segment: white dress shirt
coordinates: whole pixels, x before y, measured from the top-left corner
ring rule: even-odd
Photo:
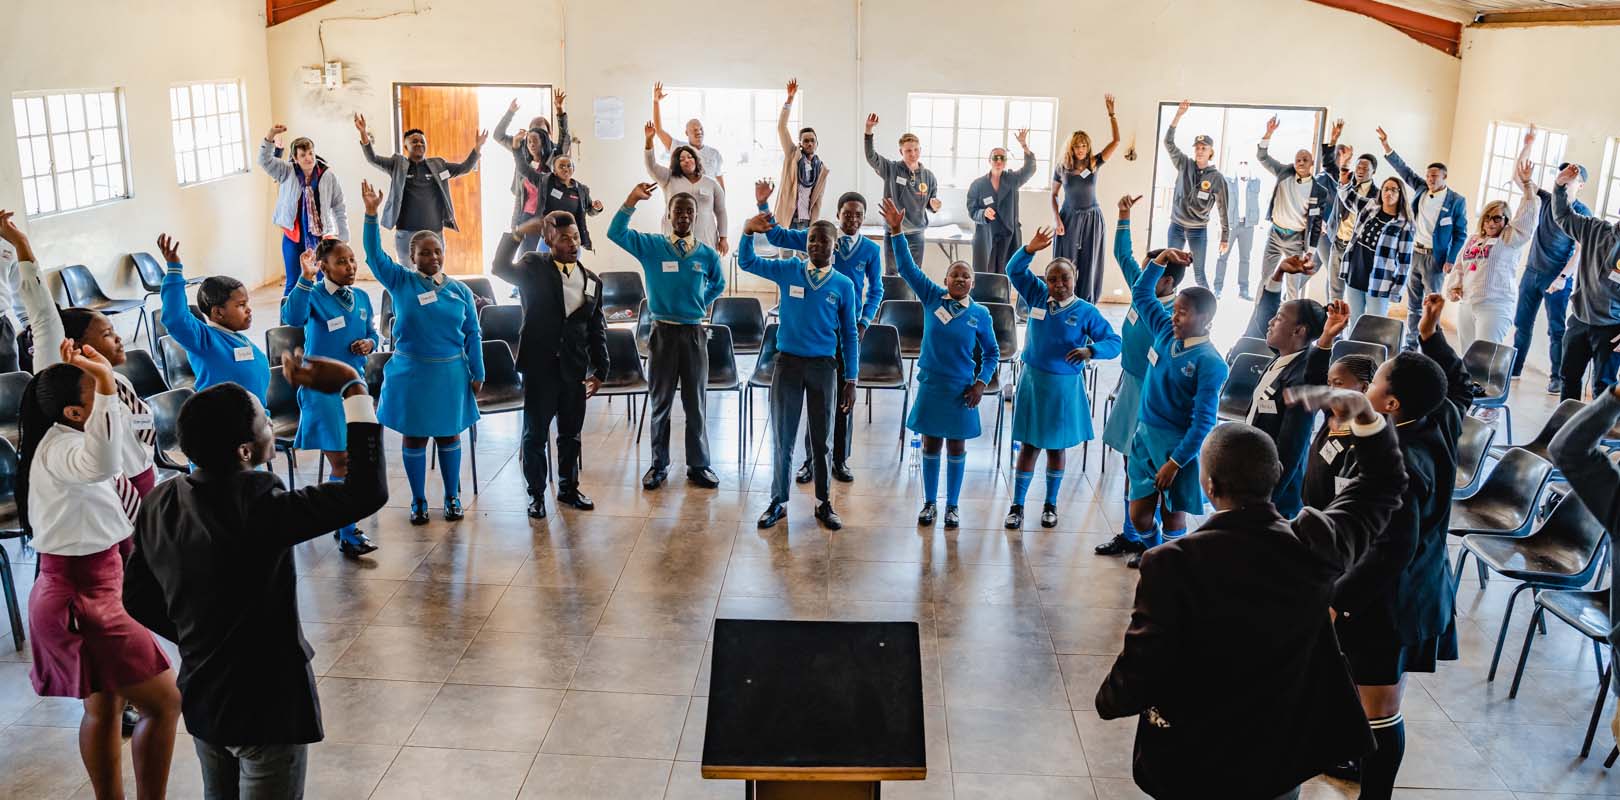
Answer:
[[[1275,414],[1279,407],[1278,391],[1275,384],[1283,370],[1305,351],[1301,350],[1289,354],[1276,357],[1261,377],[1253,393],[1248,414],[1245,421],[1251,425],[1259,413]]]
[[[1435,229],[1445,200],[1445,189],[1437,193],[1425,191],[1421,193],[1417,204],[1418,210],[1414,242],[1425,247],[1433,248],[1433,241]]]
[[[114,482],[122,470],[119,443],[130,438],[128,408],[114,395],[96,394],[83,432],[57,422],[46,432],[34,454],[29,478],[28,513],[37,552],[65,556],[79,556],[99,553],[129,537],[134,532]]]

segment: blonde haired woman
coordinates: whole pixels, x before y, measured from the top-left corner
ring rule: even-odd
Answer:
[[[1051,199],[1057,237],[1053,258],[1068,259],[1076,268],[1075,294],[1089,303],[1095,302],[1101,290],[1103,261],[1104,219],[1096,198],[1096,172],[1113,153],[1120,140],[1113,95],[1104,94],[1111,130],[1111,141],[1099,152],[1095,152],[1090,135],[1081,129],[1070,136],[1053,179]],[[1064,200],[1059,204],[1060,191]]]
[[[1449,300],[1461,302],[1458,319],[1459,342],[1465,348],[1477,340],[1509,344],[1514,324],[1518,283],[1516,268],[1524,249],[1534,239],[1539,219],[1541,200],[1531,179],[1533,166],[1526,156],[1535,136],[1533,129],[1527,136],[1513,177],[1524,195],[1509,221],[1509,204],[1499,199],[1488,203],[1480,214],[1475,233],[1468,238],[1444,282],[1444,290]]]

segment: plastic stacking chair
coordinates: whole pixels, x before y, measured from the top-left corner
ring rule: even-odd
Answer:
[[[1454,487],[1453,500],[1460,500],[1469,498],[1478,491],[1484,472],[1484,468],[1496,431],[1493,427],[1474,417],[1464,416],[1457,446],[1457,464]]]
[[[1330,359],[1335,362],[1343,356],[1355,354],[1368,356],[1373,359],[1375,363],[1382,364],[1388,357],[1388,352],[1383,344],[1344,339],[1334,343],[1330,353]]]
[[[1482,534],[1521,538],[1530,532],[1543,491],[1548,483],[1553,469],[1549,462],[1523,449],[1514,448],[1507,451],[1476,493],[1467,498],[1453,501],[1449,531],[1450,535],[1465,537]],[[1462,569],[1471,551],[1465,546],[1459,552],[1454,570],[1457,580],[1454,593],[1460,588]],[[1482,561],[1478,568],[1481,586],[1488,581],[1486,566]]]
[[[137,324],[131,339],[135,340],[146,323],[146,298],[114,298],[107,295],[92,272],[84,265],[70,265],[61,269],[59,278],[70,305],[100,312],[110,317],[119,314],[133,311],[137,313]]]
[[[640,303],[636,312],[635,324],[636,322],[635,335],[638,353],[642,359],[650,359],[650,339],[654,323],[647,306],[647,302],[644,298]]]
[[[161,285],[166,269],[150,254],[143,251],[130,254],[138,278],[144,291],[142,302],[143,309],[152,297],[158,296],[161,291]],[[156,329],[158,322],[156,315],[149,315],[148,335],[150,348],[156,349],[156,340],[162,335]],[[202,282],[206,278],[200,277],[186,278],[186,286],[193,286]],[[137,337],[132,336],[132,341]]]
[[[150,354],[145,349],[133,348],[125,351],[125,361],[114,369],[129,380],[137,395],[143,399],[170,390],[160,369]]]
[[[165,335],[159,338],[159,351],[162,357],[162,365],[166,381],[171,389],[195,387],[196,377],[184,348],[170,336]]]
[[[1230,367],[1228,377],[1222,388],[1218,408],[1218,418],[1225,421],[1246,421],[1252,402],[1254,391],[1272,359],[1269,355],[1263,356],[1250,353],[1239,354]]]
[[[640,438],[640,424],[637,417],[635,396],[640,395],[645,399],[649,394],[649,383],[637,352],[634,332],[621,328],[610,328],[606,330],[609,361],[606,377],[597,395],[607,397],[622,396],[627,398],[627,421],[636,425],[638,443]],[[640,419],[644,419],[646,405],[643,401]]]
[[[393,344],[393,324],[396,316],[393,307],[392,294],[385,291],[382,296],[381,307],[378,313],[378,328],[380,337],[384,346],[391,348]]]
[[[916,300],[917,298],[910,286],[903,278],[897,275],[882,275],[883,300]]]
[[[1515,698],[1522,679],[1535,635],[1548,613],[1572,627],[1591,641],[1599,675],[1596,696],[1580,754],[1583,759],[1589,755],[1596,729],[1609,693],[1612,663],[1605,665],[1602,654],[1611,627],[1610,604],[1610,588],[1594,590],[1559,590],[1538,592],[1535,599],[1535,612],[1525,638],[1509,696]]]
[[[384,351],[379,351],[368,354],[364,369],[363,377],[367,384],[368,393],[376,403],[380,401],[384,380],[384,370],[386,365],[391,358],[392,353]]]
[[[1386,353],[1392,355],[1401,351],[1404,338],[1404,327],[1402,321],[1385,316],[1366,314],[1358,318],[1347,337],[1349,340],[1380,344],[1386,348]]]
[[[909,382],[914,366],[914,362],[920,355],[924,326],[924,312],[921,302],[916,300],[893,300],[885,299],[880,305],[876,323],[894,326],[899,334],[902,356],[910,362],[907,375]]]
[[[909,403],[909,384],[906,379],[904,363],[900,348],[899,333],[893,326],[880,324],[869,325],[859,349],[859,371],[856,385],[858,389],[865,389],[868,409],[868,422],[872,422],[871,390],[902,390],[903,398],[900,414],[900,440],[905,438],[905,416]]]
[[[1484,393],[1475,397],[1471,409],[1500,409],[1504,419],[1508,438],[1512,440],[1512,413],[1507,401],[1511,386],[1511,368],[1517,352],[1514,347],[1484,340],[1477,340],[1469,345],[1462,358],[1464,365],[1471,377],[1481,385]]]
[[[276,450],[285,453],[287,461],[288,489],[296,488],[297,449],[294,444],[300,421],[300,408],[297,401],[295,387],[289,383],[280,369],[271,369],[265,410],[270,419]]]
[[[514,360],[519,348],[523,318],[523,309],[517,305],[487,306],[478,313],[481,336],[484,342],[497,341],[505,343],[508,349],[508,357]]]
[[[489,278],[478,276],[472,277],[456,278],[468,288],[476,297],[484,299],[491,305],[498,305],[499,301]]]
[[[16,447],[20,434],[20,419],[21,403],[25,388],[32,378],[30,373],[19,371],[0,374],[0,437]]]
[[[1544,589],[1576,589],[1588,584],[1602,565],[1601,551],[1607,538],[1604,527],[1572,492],[1558,502],[1551,514],[1527,536],[1476,534],[1465,536],[1462,542],[1464,552],[1471,553],[1490,570],[1512,580],[1520,581],[1508,598],[1487,679],[1494,679],[1518,594],[1528,588],[1538,593]]]
[[[1006,275],[999,273],[975,272],[974,277],[974,285],[970,292],[970,296],[974,301],[987,304],[991,303],[1012,304],[1012,291],[1010,282]]]
[[[524,406],[524,391],[523,376],[517,369],[513,352],[504,342],[486,339],[482,344],[485,378],[482,386],[475,396],[475,401],[481,417],[522,411]],[[479,494],[477,453],[478,425],[476,421],[469,429],[470,460],[473,492]],[[485,312],[506,308],[519,308],[515,306],[490,306],[485,308]]]
[[[718,298],[712,307],[711,324],[730,328],[733,339],[734,352],[739,355],[760,353],[766,322],[761,302],[756,298],[744,296],[732,296]]]
[[[1492,455],[1498,456],[1512,448],[1524,449],[1550,462],[1553,460],[1550,450],[1552,440],[1567,422],[1583,408],[1584,404],[1579,400],[1567,399],[1558,404],[1533,439],[1521,444],[1506,444],[1496,445],[1491,448]]]
[[[751,411],[754,402],[753,393],[755,389],[763,389],[768,391],[773,381],[775,369],[775,359],[778,352],[777,345],[777,334],[779,323],[773,322],[766,326],[763,336],[761,352],[756,356],[755,365],[743,390],[748,396],[747,405]],[[750,410],[746,432],[751,438],[753,427],[753,416]],[[767,420],[769,420],[769,406],[767,402]],[[865,341],[861,346],[864,357]]]
[[[178,418],[181,407],[195,392],[189,388],[180,388],[156,394],[146,400],[153,416],[155,439],[154,463],[161,469],[176,473],[189,472],[190,462],[181,449],[178,426]]]
[[[9,441],[0,440],[0,542],[11,539],[24,539],[26,535],[22,528],[15,496],[16,480],[19,463],[18,453]],[[0,545],[0,591],[3,591],[9,623],[16,651],[22,650],[25,637],[23,621],[11,561],[4,547]]]
[[[607,271],[597,274],[602,282],[602,296],[603,312],[608,322],[626,322],[638,320],[641,314],[641,304],[647,298],[640,271]]]
[[[739,438],[738,451],[739,463],[745,458],[746,443],[747,395],[743,390],[743,384],[737,367],[730,329],[723,326],[705,324],[703,327],[707,341],[708,369],[707,392],[736,392],[739,399],[738,434]]]
[[[301,350],[305,345],[305,335],[303,327],[282,325],[266,330],[265,337],[265,352],[271,369],[276,370],[280,368],[282,354]]]
[[[167,327],[163,322],[161,314],[155,314],[150,316],[150,330],[154,339],[154,355],[160,367],[167,369],[166,355],[161,346],[161,340],[168,335]],[[188,307],[192,315],[199,320],[206,323],[207,319],[195,304],[189,304]]]
[[[1226,353],[1225,357],[1229,367],[1236,363],[1238,356],[1249,354],[1263,356],[1268,362],[1276,355],[1264,339],[1244,336],[1239,338]]]

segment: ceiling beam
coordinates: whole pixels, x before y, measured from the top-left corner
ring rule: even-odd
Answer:
[[[1605,25],[1620,24],[1620,7],[1594,7],[1590,8],[1575,8],[1495,12],[1478,14],[1470,27],[1509,27],[1551,25]]]
[[[333,2],[333,0],[266,0],[266,26],[270,27],[290,20],[315,9]]]
[[[1462,26],[1458,22],[1371,0],[1312,0],[1312,2],[1364,16],[1387,25],[1422,43],[1455,57],[1459,54]]]

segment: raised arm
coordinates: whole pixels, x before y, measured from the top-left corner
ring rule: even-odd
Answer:
[[[187,351],[200,350],[207,326],[191,313],[185,292],[186,282],[178,250],[179,242],[165,235],[159,235],[158,246],[166,261],[165,275],[160,286],[160,318],[171,336]]]
[[[59,312],[49,291],[44,284],[29,238],[14,223],[14,212],[0,210],[0,239],[12,245],[18,258],[19,281],[18,292],[27,314],[34,341],[34,369],[35,373],[60,361],[60,347],[65,335]]]
[[[609,239],[639,260],[663,237],[632,230],[629,226],[629,221],[634,212],[634,208],[640,201],[650,198],[652,191],[657,187],[649,182],[636,185],[611,221],[607,233]]]
[[[1033,274],[1031,264],[1035,255],[1049,246],[1053,238],[1053,230],[1042,227],[1036,230],[1030,242],[1024,246],[1016,249],[1006,265],[1006,274],[1011,284],[1028,305],[1034,308],[1043,306],[1049,297],[1047,285],[1043,279]]]
[[[516,141],[507,131],[513,120],[516,112],[520,107],[518,101],[514,98],[510,103],[507,109],[498,121],[493,131],[493,137],[501,147],[511,150],[516,148]]]
[[[889,197],[885,197],[880,207],[882,216],[890,234],[889,241],[896,260],[897,272],[927,308],[937,306],[940,298],[946,292],[941,286],[933,282],[916,264],[903,237],[899,235],[904,215]]]
[[[465,159],[460,162],[446,164],[446,168],[452,178],[471,171],[477,163],[480,156],[481,148],[488,136],[488,131],[480,131],[476,142]]]
[[[1115,111],[1115,97],[1111,94],[1105,94],[1105,105],[1110,125],[1111,137],[1110,141],[1095,155],[1093,168],[1100,166],[1103,162],[1111,158],[1121,140],[1118,121]]]
[[[377,216],[377,209],[381,202],[381,194],[367,182],[362,181],[362,196],[366,212],[363,224],[363,245],[368,269],[384,288],[393,291],[402,286],[408,277],[408,271],[392,259],[382,244],[379,222]]]
[[[519,175],[535,184],[539,191],[544,192],[544,181],[549,170],[549,164],[542,163],[537,167],[532,163],[526,146],[511,150],[514,160],[514,166]]]
[[[1184,99],[1179,106],[1171,122],[1166,129],[1163,144],[1174,165],[1179,169],[1188,161],[1187,156],[1180,150],[1175,141],[1177,126],[1191,104]]]
[[[513,261],[522,236],[515,231],[499,237],[495,255],[490,269],[494,276],[514,286],[523,286],[527,283],[525,269]]]
[[[1524,190],[1523,196],[1507,229],[1503,234],[1504,241],[1514,246],[1518,246],[1528,242],[1534,237],[1540,216],[1541,200],[1533,185],[1526,180],[1521,186]]]
[[[659,164],[655,159],[650,136],[649,136],[643,150],[645,168],[649,175],[658,183],[661,188],[667,188],[672,176],[672,172],[668,166]]]
[[[1593,217],[1577,213],[1571,206],[1571,200],[1567,184],[1579,177],[1579,168],[1573,163],[1558,175],[1553,193],[1553,219],[1565,233],[1577,241],[1578,246],[1584,248],[1589,240],[1612,226],[1608,223],[1604,222]]]
[[[769,222],[766,214],[761,214],[748,220],[743,229],[738,254],[738,267],[744,271],[774,282],[790,279],[796,273],[805,268],[805,262],[797,258],[773,259],[758,256],[754,246],[754,233],[761,232]]]
[[[1462,360],[1451,346],[1444,335],[1436,335],[1439,331],[1439,324],[1445,303],[1444,297],[1436,292],[1423,297],[1418,329],[1421,351],[1438,365],[1447,378],[1446,400],[1461,414],[1466,412],[1473,404],[1475,383]]]
[[[663,147],[667,150],[673,149],[673,140],[670,134],[664,129],[661,116],[661,102],[665,95],[663,91],[661,82],[655,82],[653,95],[652,116],[651,124],[658,139]]]
[[[366,121],[363,115],[356,113],[354,117],[354,123],[359,133],[359,140],[366,160],[380,169],[391,174],[394,160],[398,155],[385,158],[377,155],[373,149],[374,138],[369,131]]]
[[[1016,138],[1023,150],[1024,161],[1019,170],[1013,174],[1012,179],[1015,187],[1021,187],[1034,175],[1036,168],[1036,161],[1034,152],[1027,145],[1028,130],[1017,131]]]
[[[1406,467],[1393,426],[1368,408],[1368,416],[1357,416],[1350,426],[1354,435],[1350,439],[1360,471],[1324,510],[1305,510],[1295,521],[1295,533],[1311,550],[1342,570],[1350,569],[1370,548],[1402,503],[1408,487]]]
[[[1269,147],[1271,139],[1280,124],[1279,118],[1275,114],[1267,120],[1265,133],[1258,144],[1256,152],[1256,159],[1277,178],[1280,179],[1293,170],[1292,164],[1285,165],[1270,156]]]
[[[1620,395],[1609,388],[1574,415],[1552,440],[1550,450],[1554,462],[1581,500],[1609,532],[1620,528],[1620,469],[1608,457],[1604,443],[1620,417]]]
[[[1141,200],[1141,196],[1134,196],[1127,194],[1119,202],[1119,214],[1114,237],[1113,256],[1128,285],[1134,285],[1141,273],[1141,268],[1132,251],[1132,238],[1130,228],[1130,217],[1132,205]]]
[[[572,155],[572,134],[568,115],[566,111],[561,110],[559,102],[559,107],[556,113],[558,137],[555,143],[556,147],[555,155]]]
[[[879,120],[877,114],[869,114],[865,123],[865,132],[863,138],[864,153],[868,163],[884,181],[889,180],[889,175],[892,170],[892,162],[876,152],[874,145],[873,132]],[[883,189],[883,194],[888,194],[889,190],[886,185]]]
[[[1164,271],[1163,259],[1180,256],[1170,256],[1171,252],[1179,255],[1181,251],[1166,250],[1162,252],[1158,258],[1144,266],[1132,284],[1132,308],[1156,338],[1172,330],[1171,317],[1155,295],[1156,284]]]
[[[272,127],[260,146],[258,156],[258,164],[272,179],[280,183],[293,177],[293,167],[285,161],[275,157],[275,146],[274,137],[286,131],[286,127],[278,124]]]
[[[798,86],[796,78],[792,78],[788,82],[786,88],[786,99],[779,113],[777,130],[781,146],[785,157],[791,158],[793,152],[797,147],[788,125],[792,106],[795,99]]]
[[[294,288],[287,296],[281,308],[281,324],[301,328],[309,321],[311,314],[311,301],[314,287],[315,267],[313,251],[305,251],[301,256],[301,275]]]
[[[118,397],[110,366],[102,359],[101,364],[107,371],[106,385],[98,378],[90,412],[85,421],[82,438],[59,440],[56,446],[43,450],[37,466],[65,481],[76,483],[97,483],[110,480],[121,473],[120,444],[129,437],[128,407]],[[75,353],[74,363],[85,360],[85,356]]]

